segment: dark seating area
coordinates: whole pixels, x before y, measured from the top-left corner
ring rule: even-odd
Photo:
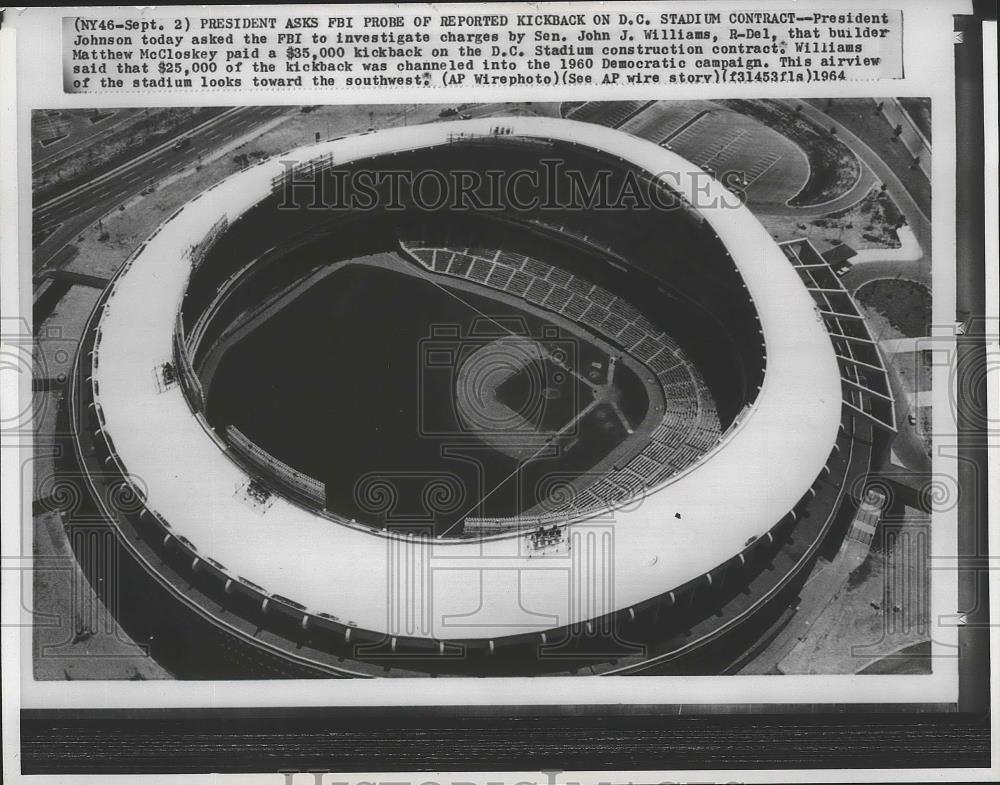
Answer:
[[[571,498],[549,506],[541,517],[498,519],[468,518],[465,523],[465,533],[475,536],[543,526],[545,522],[605,509],[648,491],[695,462],[720,440],[721,428],[712,396],[696,367],[687,359],[681,346],[666,332],[660,329],[628,301],[579,276],[534,257],[446,237],[441,243],[428,240],[401,240],[401,249],[430,272],[475,281],[519,297],[542,309],[560,314],[581,324],[646,365],[662,385],[666,405],[663,418],[651,438],[627,465],[611,470]]]

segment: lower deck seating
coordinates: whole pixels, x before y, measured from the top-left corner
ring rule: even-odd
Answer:
[[[613,467],[592,484],[549,508],[543,502],[543,513],[530,519],[466,519],[467,534],[486,534],[521,528],[530,529],[577,514],[604,509],[640,495],[693,464],[719,440],[722,431],[712,396],[699,371],[687,360],[680,345],[633,306],[615,294],[560,268],[524,254],[473,246],[449,240],[443,243],[409,239],[401,241],[402,250],[429,271],[469,280],[506,293],[584,325],[604,340],[620,348],[648,367],[662,386],[665,404],[663,418],[644,445],[625,465]]]

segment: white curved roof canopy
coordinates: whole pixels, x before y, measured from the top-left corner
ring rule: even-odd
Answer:
[[[765,338],[767,362],[764,384],[752,409],[711,454],[633,508],[569,527],[581,534],[570,553],[532,551],[524,538],[416,541],[340,525],[277,497],[264,515],[252,510],[235,493],[247,477],[217,446],[192,414],[179,386],[159,394],[152,369],[171,358],[173,331],[188,276],[184,252],[225,215],[231,222],[270,193],[272,179],[285,170],[277,158],[228,178],[162,227],[119,279],[102,316],[98,366],[93,370],[107,427],[123,465],[147,486],[147,503],[200,552],[269,591],[363,628],[402,636],[447,639],[495,638],[558,627],[630,606],[666,592],[713,569],[740,552],[750,538],[762,536],[798,502],[823,469],[835,440],[841,414],[841,382],[831,343],[809,293],[770,236],[751,213],[697,167],[664,148],[611,129],[559,118],[489,118],[384,130],[301,148],[280,158],[304,161],[331,152],[338,163],[362,157],[439,145],[456,133],[489,134],[499,123],[519,136],[566,140],[599,149],[655,174],[673,173],[663,181],[694,204],[708,200],[723,206],[700,209],[733,256],[756,306]]]

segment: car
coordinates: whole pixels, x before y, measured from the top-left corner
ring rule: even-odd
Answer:
[[[909,425],[914,426],[917,424],[917,420],[914,414],[911,413],[907,415],[907,420],[909,424]]]
[[[175,142],[173,146],[173,150],[178,151],[188,148],[191,144],[190,138],[184,137]]]
[[[468,113],[463,113],[459,116],[462,120],[466,120],[471,119],[471,115]]]

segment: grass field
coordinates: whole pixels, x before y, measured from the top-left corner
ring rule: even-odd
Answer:
[[[873,188],[861,201],[847,209],[834,212],[819,218],[812,219],[811,224],[826,230],[830,241],[846,243],[857,250],[873,248],[899,248],[901,244],[897,230],[906,223],[904,217],[888,192]]]
[[[927,288],[911,281],[887,279],[872,282],[861,287],[855,294],[856,299],[862,304],[882,314],[894,328],[905,337],[921,337],[929,334],[931,315],[931,295]]]
[[[901,217],[898,208],[889,195],[879,192],[877,188],[871,190],[861,201],[847,209],[814,218],[793,214],[769,214],[763,212],[757,216],[771,235],[779,242],[803,238],[809,239],[822,252],[835,245],[843,243],[857,250],[900,248],[901,243],[897,229]]]
[[[904,145],[900,144],[893,136],[892,129],[883,116],[872,111],[871,98],[839,98],[825,100],[811,99],[807,101],[857,136],[875,152],[882,161],[892,168],[894,174],[900,179],[909,195],[913,198],[924,215],[930,218],[932,210],[932,190],[928,178],[919,167],[912,167],[912,157]]]

